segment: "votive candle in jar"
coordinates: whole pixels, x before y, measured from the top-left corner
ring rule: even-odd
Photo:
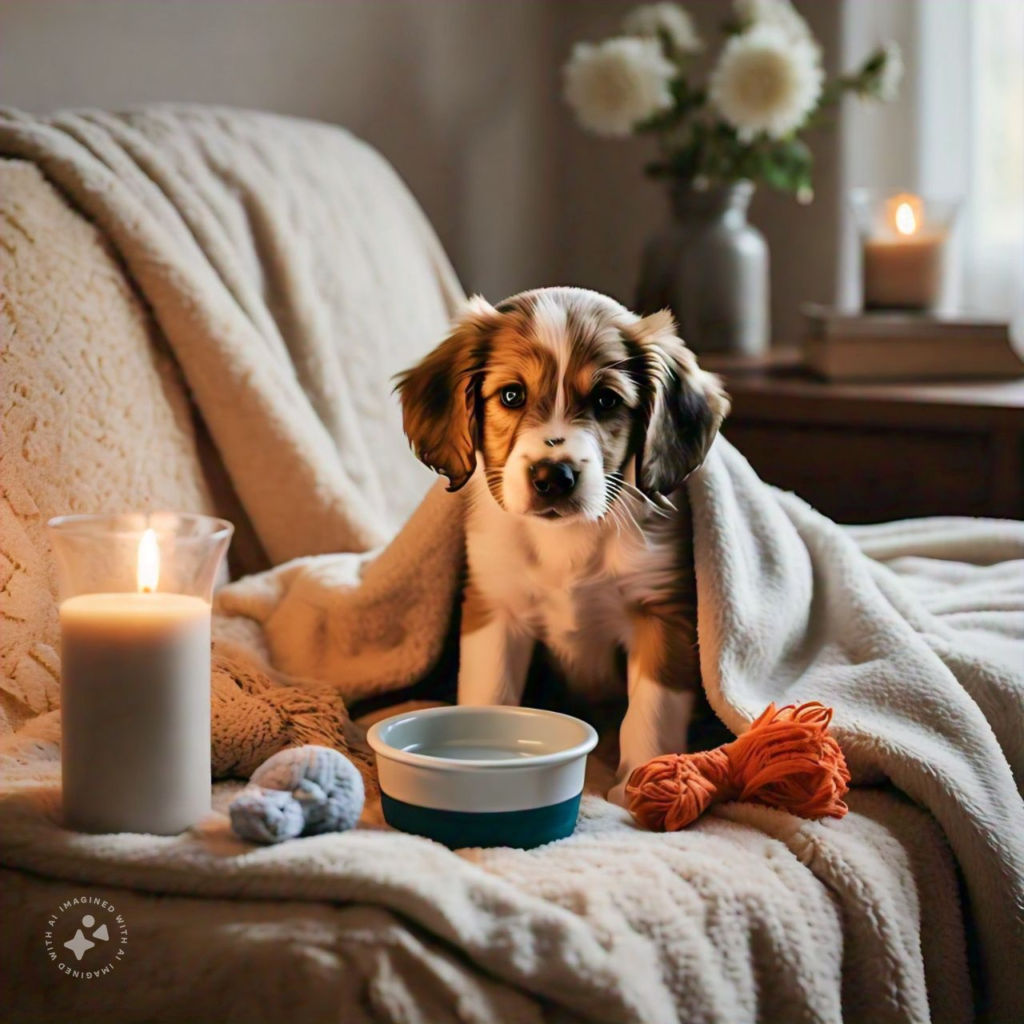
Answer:
[[[215,580],[233,530],[229,522],[204,516],[161,514],[59,516],[48,524],[57,567],[61,637],[62,794],[64,825],[77,831],[176,834],[195,824],[211,809],[210,708],[211,599]]]
[[[854,191],[852,198],[861,240],[863,296],[863,305],[866,310],[882,310],[933,311],[943,303],[949,237],[956,211],[956,203],[922,198],[907,191],[890,195],[861,189]]]

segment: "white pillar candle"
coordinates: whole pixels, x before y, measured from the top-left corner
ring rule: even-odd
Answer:
[[[69,597],[60,607],[62,655],[61,685],[63,806],[66,826],[83,831],[176,834],[196,823],[210,808],[210,671],[211,605],[196,596],[160,593],[100,593]]]
[[[231,537],[231,524],[206,517],[160,513],[152,516],[69,516],[50,521],[60,587],[63,822],[70,828],[90,832],[144,832],[171,835],[193,826],[210,810],[211,782],[210,726],[211,598],[216,572]]]
[[[863,288],[864,306],[868,309],[931,309],[938,305],[942,294],[946,240],[946,231],[922,230],[920,203],[914,196],[898,198],[892,219],[896,230],[893,237],[865,238],[863,245]]]
[[[946,272],[946,257],[949,235],[956,209],[956,203],[927,200],[909,193],[887,196],[866,190],[855,190],[853,201],[861,233],[863,301],[864,309],[933,310],[942,304]]]

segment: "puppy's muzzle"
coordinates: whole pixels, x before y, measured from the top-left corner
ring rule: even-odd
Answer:
[[[575,488],[579,474],[568,462],[545,459],[529,466],[529,474],[533,490],[543,505],[554,505],[571,494]]]

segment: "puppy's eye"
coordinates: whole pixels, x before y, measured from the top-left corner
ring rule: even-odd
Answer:
[[[499,392],[501,401],[504,406],[508,408],[518,408],[524,404],[526,397],[525,389],[522,385],[516,384],[510,384],[502,387]]]
[[[595,400],[595,404],[599,412],[608,412],[614,409],[621,403],[622,399],[616,392],[609,388],[602,388],[596,393]]]

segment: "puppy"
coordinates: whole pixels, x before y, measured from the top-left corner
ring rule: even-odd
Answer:
[[[730,406],[717,378],[699,369],[666,311],[642,319],[608,297],[578,288],[548,288],[521,293],[495,308],[479,297],[472,299],[447,338],[417,366],[398,376],[405,431],[419,459],[448,478],[451,491],[468,488],[467,524],[468,578],[462,614],[458,692],[459,704],[520,704],[534,644],[540,641],[559,662],[571,686],[596,699],[627,691],[628,707],[620,729],[620,767],[609,799],[623,804],[625,784],[632,770],[659,754],[685,751],[688,724],[700,683],[696,639],[696,596],[689,511],[682,483],[702,463]]]

